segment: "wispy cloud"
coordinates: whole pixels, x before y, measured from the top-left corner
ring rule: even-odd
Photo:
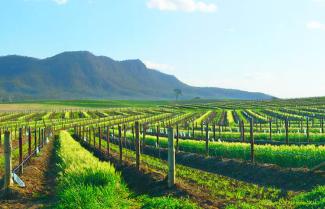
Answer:
[[[319,29],[323,29],[321,30],[325,29],[325,24],[322,23],[318,21],[309,21],[308,23],[307,21],[306,27],[309,29],[314,30]]]
[[[151,9],[157,9],[163,11],[174,11],[195,12],[205,12],[209,13],[217,11],[218,8],[216,4],[210,3],[206,3],[202,1],[194,0],[149,0],[147,3],[147,7]]]
[[[68,0],[53,0],[54,2],[60,5],[64,5],[64,4],[68,3]]]
[[[143,64],[145,64],[147,68],[152,69],[161,70],[168,73],[172,72],[172,71],[176,69],[172,66],[167,64],[158,63],[151,61],[147,60],[143,62],[145,63]]]

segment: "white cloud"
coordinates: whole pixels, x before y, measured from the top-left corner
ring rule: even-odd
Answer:
[[[173,66],[166,64],[157,63],[152,61],[147,61],[149,60],[145,61],[144,60],[144,64],[145,64],[147,68],[152,69],[161,70],[165,72],[170,73],[174,71],[176,69]]]
[[[320,23],[322,22],[316,21],[311,21],[307,23],[306,26],[307,28],[312,30],[317,29],[325,29],[325,24]]]
[[[174,11],[195,12],[207,12],[209,13],[217,11],[217,5],[212,3],[206,3],[202,1],[194,0],[149,0],[147,3],[147,7],[151,9],[157,9],[163,11]]]
[[[69,1],[67,0],[53,0],[54,2],[60,5],[63,5],[67,3]]]

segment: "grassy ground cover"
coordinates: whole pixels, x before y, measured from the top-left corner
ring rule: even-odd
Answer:
[[[110,163],[100,161],[78,143],[72,139],[70,135],[66,132],[62,131],[60,135],[60,140],[57,146],[57,155],[60,174],[58,178],[58,185],[57,189],[58,201],[56,208],[89,208],[93,209],[100,208],[162,208],[180,208],[189,209],[198,207],[186,200],[169,197],[156,197],[152,198],[146,196],[134,197],[123,182],[119,173],[116,172],[114,167]]]
[[[207,192],[218,200],[221,208],[226,208],[231,209],[238,208],[258,208],[262,209],[267,208],[289,209],[294,208],[305,209],[310,208],[314,209],[319,208],[324,208],[325,198],[324,186],[319,186],[308,192],[303,192],[298,195],[295,193],[287,191],[286,192],[276,188],[259,186],[255,184],[240,181],[220,175],[207,172],[181,165],[176,165],[178,181],[182,181],[189,182],[195,185],[203,191]],[[166,174],[168,169],[166,161],[148,155],[142,154],[141,157],[141,164],[158,170]],[[135,151],[123,149],[123,156],[132,160],[135,161]],[[112,144],[110,146],[112,152],[119,153],[119,146]],[[102,141],[103,147],[106,147],[106,141]],[[97,145],[98,143],[98,137],[97,140]]]
[[[268,163],[278,165],[284,167],[293,167],[291,168],[306,167],[311,168],[325,161],[325,147],[312,145],[301,146],[289,145],[291,146],[283,145],[279,146],[267,145],[255,145],[254,148],[255,157],[255,161],[261,163]],[[212,156],[234,159],[250,160],[250,144],[244,143],[222,142],[209,142],[209,155]],[[205,141],[189,140],[185,140],[179,139],[179,150],[187,152],[202,154],[206,154],[205,145]],[[152,136],[145,136],[145,144],[147,145],[156,146],[156,137]],[[160,147],[167,148],[168,144],[168,140],[164,137],[160,137],[159,141]],[[132,134],[128,133],[127,138],[133,141]]]

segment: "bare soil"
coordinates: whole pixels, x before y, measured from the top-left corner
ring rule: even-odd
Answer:
[[[24,168],[24,172],[20,177],[25,183],[26,187],[22,188],[18,187],[16,183],[12,188],[12,194],[6,197],[2,197],[0,201],[0,208],[7,209],[16,208],[23,209],[30,208],[34,209],[39,208],[49,207],[54,202],[53,197],[55,187],[56,183],[55,181],[57,172],[55,170],[53,140],[51,140],[48,145],[44,147],[41,151],[39,156],[34,156],[30,161],[28,165]]]

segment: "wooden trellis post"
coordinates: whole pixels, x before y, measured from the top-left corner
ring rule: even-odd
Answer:
[[[269,135],[270,137],[269,138],[271,142],[272,140],[272,119],[270,119],[269,122],[269,133],[270,131]]]
[[[93,143],[95,149],[96,147],[96,134],[95,127],[91,128],[93,129]]]
[[[243,129],[242,122],[240,119],[238,123],[239,127],[240,135],[240,140],[243,141]]]
[[[107,125],[107,136],[106,134],[107,138],[107,154],[109,157],[110,151],[110,129]]]
[[[173,128],[169,127],[168,130],[168,187],[170,188],[174,186],[175,184],[175,178],[176,174],[175,165],[175,152],[174,141],[174,137]]]
[[[41,130],[41,140],[42,144],[41,142],[42,148],[44,147],[44,143],[45,133],[43,127]]]
[[[194,139],[195,135],[195,129],[194,124],[193,122],[192,129],[192,139]]]
[[[123,159],[122,158],[123,155],[122,150],[123,152],[122,147],[122,132],[120,124],[118,127],[118,134],[119,148],[119,158],[121,164]]]
[[[216,125],[217,124],[213,123],[213,140],[216,141]]]
[[[176,125],[176,152],[180,151],[179,150],[179,127],[177,123]]]
[[[8,191],[12,185],[13,184],[12,175],[12,154],[11,156],[12,146],[10,137],[10,133],[9,131],[5,131],[4,142],[4,153],[5,167],[4,184],[4,188],[5,192],[9,192]]]
[[[307,128],[306,133],[307,131],[307,139],[308,143],[310,143],[309,130],[309,119],[307,116],[307,125],[306,123],[307,127],[305,128]]]
[[[127,143],[127,135],[126,137],[127,128],[125,124],[123,124],[123,141],[121,142],[125,141],[124,142],[125,147],[126,155],[128,154]]]
[[[146,124],[143,124],[142,127],[142,132],[143,130],[142,134],[143,138],[142,136],[142,154],[144,151],[145,145],[146,131]]]
[[[245,124],[243,120],[242,121],[242,141],[245,142]]]
[[[207,122],[206,127],[205,133],[206,131],[205,139],[206,145],[205,146],[206,152],[206,156],[209,156],[209,126]]]
[[[82,129],[82,137],[81,137],[84,142],[85,136],[85,126],[83,124]]]
[[[23,147],[22,142],[23,144],[22,140],[23,140],[22,136],[23,138],[22,133],[22,128],[19,128],[19,165],[20,165],[19,169],[19,173],[22,174],[23,172],[23,167],[22,163],[23,161]]]
[[[90,138],[91,134],[90,136],[90,129],[88,126],[86,132],[87,130],[87,142],[89,145],[91,141]]]
[[[38,131],[38,146],[40,150],[41,147],[41,128],[39,128]]]
[[[156,147],[159,148],[159,138],[160,130],[159,125],[157,125],[156,134]]]
[[[29,126],[28,131],[28,154],[30,157],[32,150],[31,146],[32,142],[31,129]]]
[[[201,131],[200,140],[204,139],[203,138],[203,123],[201,123]]]
[[[289,142],[289,135],[288,131],[289,133],[288,124],[288,118],[286,118],[285,121],[285,127],[286,139],[286,143],[288,146]]]
[[[136,148],[135,146],[136,150],[135,148],[136,152],[136,166],[137,170],[140,170],[140,156],[141,158],[140,150],[140,146],[139,131],[139,123],[137,120],[135,123],[135,136]]]
[[[102,136],[102,132],[101,127],[98,127],[99,139],[99,151],[101,151],[101,144]]]
[[[35,126],[34,133],[34,148],[36,151],[37,147],[37,129]]]
[[[250,120],[250,136],[251,152],[251,161],[253,164],[255,160],[254,157],[254,135],[253,131],[254,127],[254,120],[252,117]]]

